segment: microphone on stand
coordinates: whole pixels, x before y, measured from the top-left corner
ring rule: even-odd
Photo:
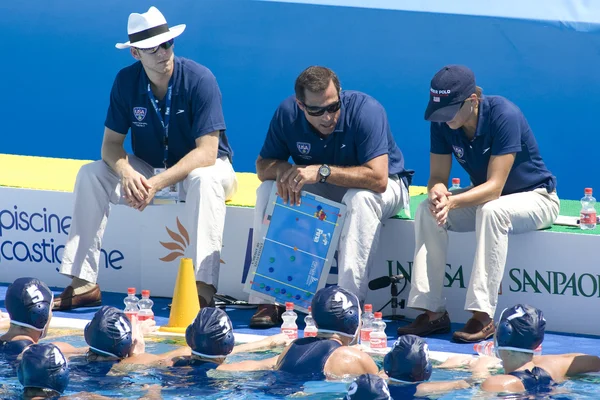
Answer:
[[[381,289],[387,287],[391,285],[391,300],[382,307],[379,311],[383,310],[387,305],[391,303],[392,312],[392,316],[387,316],[384,318],[389,318],[393,320],[399,320],[405,317],[402,315],[397,315],[397,309],[399,305],[397,297],[399,293],[403,291],[407,284],[406,280],[403,287],[399,292],[397,284],[403,280],[405,280],[404,274],[397,274],[399,275],[385,276],[374,279],[369,282],[368,286],[370,290],[376,290]],[[405,302],[403,298],[400,302],[400,308],[405,308]]]

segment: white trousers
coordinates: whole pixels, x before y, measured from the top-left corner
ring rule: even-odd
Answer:
[[[395,216],[408,202],[408,190],[401,180],[395,177],[388,179],[387,189],[383,194],[364,189],[346,188],[324,183],[305,185],[303,190],[347,205],[347,211],[338,246],[338,285],[350,291],[358,296],[361,302],[366,298],[368,287],[368,273],[377,249],[382,220]],[[262,183],[257,190],[257,197],[254,215],[253,233],[253,250],[258,239],[268,202],[275,181],[270,180]],[[250,296],[249,302],[255,304],[267,303],[257,296]]]
[[[196,279],[217,287],[219,274],[220,256],[226,209],[225,201],[233,196],[237,189],[237,180],[232,166],[227,157],[217,159],[215,165],[194,169],[180,184],[180,198],[185,200],[185,221],[182,222],[190,234],[190,254],[196,270]],[[74,190],[75,200],[71,227],[63,255],[60,273],[95,283],[98,277],[102,240],[109,215],[111,204],[125,204],[119,176],[103,161],[97,161],[83,166],[78,173]],[[153,176],[154,168],[134,155],[128,155],[129,162],[133,168],[147,178]]]
[[[415,218],[415,252],[408,306],[412,308],[440,312],[445,311],[445,300],[442,296],[448,245],[448,230],[458,232],[476,231],[476,248],[472,271],[465,302],[465,310],[485,312],[493,318],[497,307],[498,293],[504,272],[508,248],[508,233],[517,234],[550,227],[559,214],[560,202],[556,192],[548,193],[544,188],[528,192],[506,195],[482,205],[452,210],[448,213],[447,225],[439,228],[429,208],[427,199],[419,205]],[[464,189],[454,194],[469,190]]]

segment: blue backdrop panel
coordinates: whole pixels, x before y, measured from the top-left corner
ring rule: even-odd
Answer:
[[[0,72],[5,78],[2,108],[3,125],[0,152],[85,159],[98,159],[111,84],[118,70],[134,61],[126,50],[115,50],[114,43],[126,40],[126,22],[130,11],[143,12],[153,3],[164,13],[171,25],[186,23],[188,28],[176,42],[176,54],[189,57],[211,68],[220,84],[229,136],[235,152],[234,165],[238,171],[252,171],[272,114],[281,100],[293,92],[294,78],[306,67],[313,64],[327,65],[337,72],[344,88],[362,90],[376,97],[386,108],[394,136],[405,154],[407,166],[416,170],[414,184],[426,184],[428,176],[429,126],[423,119],[431,76],[448,62],[470,65],[485,93],[505,95],[523,110],[535,133],[548,166],[558,177],[559,196],[570,198],[581,198],[583,187],[597,184],[594,150],[598,147],[596,113],[599,86],[600,40],[597,21],[585,17],[598,18],[587,1],[566,1],[502,2],[503,7],[470,0],[425,2],[411,2],[401,10],[390,10],[402,3],[394,1],[338,0],[330,3],[374,6],[378,9],[289,3],[276,1],[229,0],[130,1],[104,0],[100,2],[52,1],[0,3],[0,27],[5,43]],[[468,181],[458,164],[452,174]]]

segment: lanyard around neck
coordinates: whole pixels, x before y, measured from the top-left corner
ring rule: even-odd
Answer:
[[[169,167],[167,166],[168,154],[168,132],[170,116],[171,105],[172,95],[172,85],[169,85],[166,96],[165,112],[164,119],[163,118],[158,107],[157,102],[153,93],[152,92],[150,82],[148,85],[148,95],[156,113],[162,125],[164,132],[163,142],[164,148],[164,157],[163,162],[165,169]]]

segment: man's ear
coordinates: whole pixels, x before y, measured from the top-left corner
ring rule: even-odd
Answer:
[[[138,49],[133,47],[130,47],[130,52],[133,58],[135,58],[137,60],[141,60],[141,57]]]
[[[305,107],[304,107],[303,103],[296,98],[296,102],[299,108],[303,111],[305,111]]]

